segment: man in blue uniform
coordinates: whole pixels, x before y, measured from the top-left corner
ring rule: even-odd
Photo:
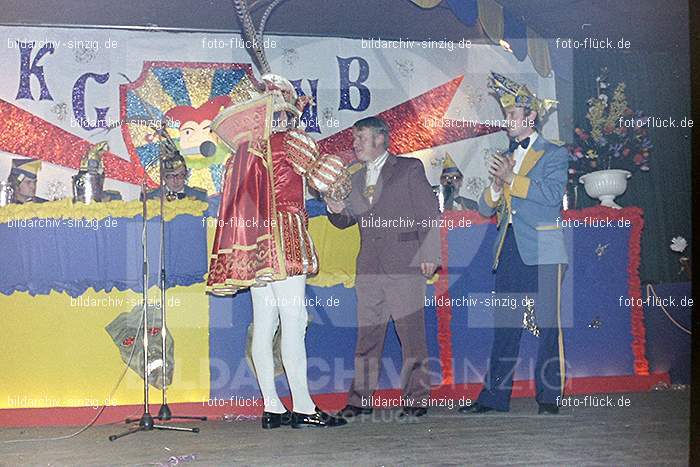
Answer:
[[[520,306],[524,296],[534,297],[535,327],[531,320],[527,320],[534,334],[538,336],[538,352],[535,366],[536,398],[539,405],[538,414],[558,414],[557,397],[561,396],[565,381],[563,336],[561,330],[561,283],[567,259],[563,233],[558,219],[567,180],[568,158],[566,149],[546,140],[536,129],[537,122],[557,101],[539,99],[524,86],[493,72],[488,86],[495,92],[504,111],[508,126],[508,135],[512,139],[508,152],[495,156],[489,170],[493,180],[491,185],[485,189],[479,200],[479,211],[486,216],[498,215],[498,234],[494,249],[495,294],[501,297],[516,297]],[[514,370],[518,359],[519,344],[523,328],[523,307],[516,310],[494,311],[494,341],[484,386],[475,404],[459,409],[463,413],[480,413],[509,410]]]
[[[191,198],[206,202],[208,201],[207,194],[205,190],[199,188],[191,187],[186,184],[187,174],[187,168],[185,160],[180,154],[162,159],[166,194],[166,200],[169,201],[180,199]],[[148,192],[147,199],[160,199],[160,188]]]

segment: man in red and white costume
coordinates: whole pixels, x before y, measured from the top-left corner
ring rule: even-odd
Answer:
[[[349,190],[349,178],[339,158],[331,155],[320,155],[316,142],[298,127],[301,111],[308,102],[307,98],[299,98],[291,83],[279,75],[267,74],[262,76],[266,91],[262,96],[227,109],[212,123],[213,130],[236,152],[227,162],[223,189],[206,291],[219,295],[231,295],[242,289],[250,288],[253,302],[253,320],[252,357],[259,385],[264,399],[263,428],[275,428],[281,425],[290,425],[295,428],[340,426],[346,423],[344,419],[328,415],[316,407],[308,391],[305,337],[308,316],[305,304],[306,275],[318,273],[318,260],[312,240],[307,230],[308,218],[304,203],[305,183],[327,196],[342,198]],[[276,391],[273,356],[273,337],[280,323],[282,360],[292,396],[294,410],[289,414]]]

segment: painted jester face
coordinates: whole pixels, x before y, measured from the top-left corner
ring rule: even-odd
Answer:
[[[207,155],[202,152],[202,144],[210,143],[216,145],[216,136],[211,130],[211,120],[205,120],[199,123],[192,121],[188,121],[181,125],[180,130],[180,141],[181,151],[183,155]]]

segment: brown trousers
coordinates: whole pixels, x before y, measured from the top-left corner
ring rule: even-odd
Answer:
[[[404,398],[409,401],[407,405],[418,407],[427,406],[430,393],[430,375],[428,371],[428,359],[425,331],[425,315],[424,310],[426,287],[425,278],[418,275],[410,275],[393,279],[383,275],[358,275],[356,279],[357,311],[358,331],[355,358],[355,375],[349,393],[348,404],[356,406],[372,406],[367,402],[377,388],[388,321],[392,318],[401,345],[403,361],[401,375],[401,381]]]

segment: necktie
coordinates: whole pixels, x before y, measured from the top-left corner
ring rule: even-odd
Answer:
[[[518,147],[519,146],[525,149],[529,146],[530,139],[528,136],[527,138],[526,138],[519,142],[515,140],[511,141],[508,151],[509,152],[511,153],[515,151]]]

